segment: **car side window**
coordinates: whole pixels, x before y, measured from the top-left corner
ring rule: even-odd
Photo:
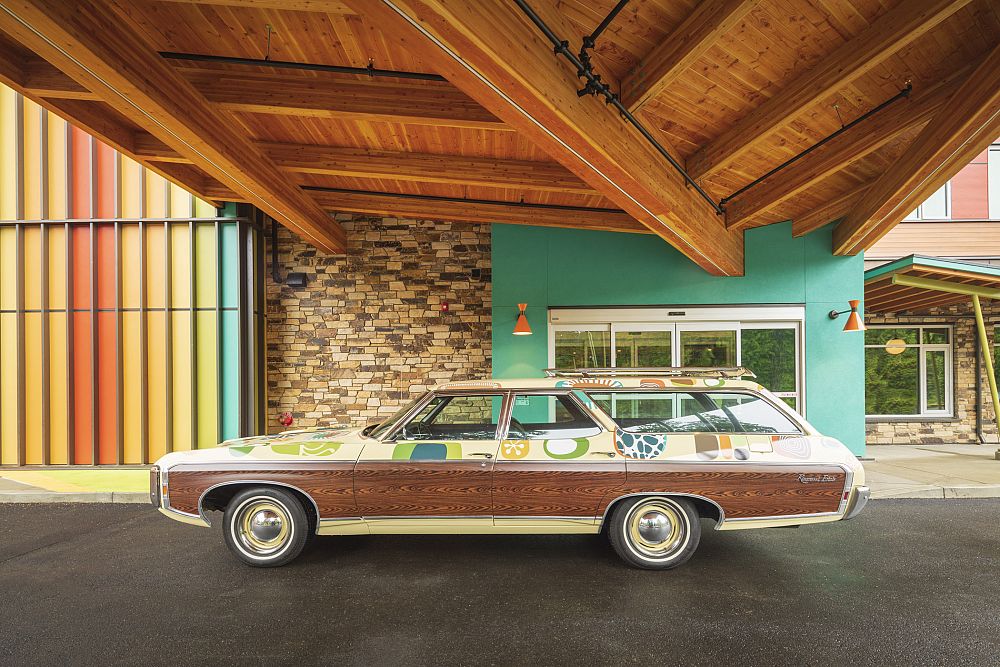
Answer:
[[[412,418],[406,423],[397,437],[407,440],[496,440],[498,422],[503,402],[503,395],[481,394],[452,396],[436,396]]]
[[[600,433],[601,429],[585,411],[566,395],[548,394],[515,394],[507,439],[537,440],[591,437]]]
[[[636,433],[674,433],[697,432],[747,433],[799,433],[800,429],[786,416],[766,400],[758,395],[742,392],[623,392],[588,392],[588,396],[625,431]]]

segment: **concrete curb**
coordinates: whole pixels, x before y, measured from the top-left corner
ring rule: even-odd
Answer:
[[[0,503],[109,503],[132,504],[149,504],[149,493],[141,492],[74,492],[24,491],[11,493],[0,493]]]
[[[885,489],[873,489],[872,500],[885,499],[970,499],[995,498],[1000,498],[1000,485],[982,485],[980,486],[944,487],[918,488],[901,490]]]

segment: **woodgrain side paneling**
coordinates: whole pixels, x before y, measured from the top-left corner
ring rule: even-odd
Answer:
[[[494,470],[493,494],[494,514],[499,517],[520,516],[571,516],[592,517],[598,515],[614,492],[624,487],[626,474],[624,462],[588,463],[522,462],[515,463],[499,461]]]
[[[453,460],[420,462],[400,461],[373,462],[359,461],[355,472],[354,483],[358,509],[362,516],[492,516],[491,489],[492,463],[484,466],[482,461]]]
[[[290,463],[277,469],[273,463],[266,466],[258,466],[243,464],[237,467],[216,467],[183,465],[169,469],[168,480],[170,505],[173,509],[197,515],[199,498],[208,488],[221,483],[247,480],[276,482],[294,487],[309,495],[315,502],[322,518],[356,517],[358,513],[354,499],[352,473],[354,465],[353,460],[340,463]]]
[[[839,509],[846,480],[845,469],[832,465],[776,466],[745,464],[711,464],[637,463],[629,461],[628,466],[628,478],[619,495],[655,492],[687,493],[706,497],[722,507],[727,519],[835,512]],[[810,480],[823,479],[828,481],[800,482],[800,474]],[[601,509],[602,514],[607,507],[606,502]]]

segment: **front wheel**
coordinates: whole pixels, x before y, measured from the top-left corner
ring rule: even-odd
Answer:
[[[226,507],[224,518],[226,543],[232,552],[246,564],[257,567],[276,567],[286,564],[298,556],[308,541],[310,525],[305,510],[299,500],[289,493],[275,488],[259,487],[247,489],[236,494]]]
[[[701,530],[698,512],[687,499],[671,497],[640,497],[623,501],[613,512],[609,529],[610,540],[616,552],[628,564],[636,568],[664,570],[675,568],[690,559],[699,544]]]

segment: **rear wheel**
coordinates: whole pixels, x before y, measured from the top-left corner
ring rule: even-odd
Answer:
[[[631,566],[644,569],[670,569],[685,563],[694,553],[700,540],[700,528],[699,515],[691,502],[683,498],[669,497],[640,497],[626,500],[617,506],[612,514],[609,532],[610,541],[620,557]]]
[[[267,487],[245,489],[235,495],[226,507],[224,518],[226,542],[232,552],[246,564],[257,567],[276,567],[286,564],[298,556],[308,541],[310,529],[310,523],[304,507],[296,497],[283,490]]]

